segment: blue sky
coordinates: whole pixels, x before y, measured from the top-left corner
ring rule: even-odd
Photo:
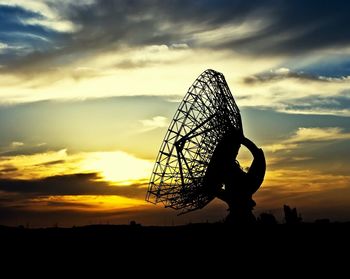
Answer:
[[[225,206],[216,200],[206,209],[177,218],[175,212],[146,204],[143,199],[151,169],[163,136],[179,103],[196,77],[208,67],[224,73],[236,101],[241,110],[245,134],[264,149],[267,158],[268,170],[265,182],[255,197],[257,202],[256,213],[270,211],[280,215],[283,204],[287,203],[300,208],[306,219],[328,217],[338,221],[350,219],[349,196],[350,178],[348,173],[350,142],[350,64],[349,3],[345,1],[134,1],[29,1],[0,1],[0,209],[0,223],[11,224],[28,221],[38,226],[51,224],[51,215],[64,225],[84,224],[93,219],[118,223],[134,219],[147,224],[185,223],[189,221],[218,220],[226,216]],[[249,156],[242,150],[241,159],[243,164],[249,164]],[[135,173],[129,173],[127,166],[135,166]],[[72,188],[63,187],[64,182]]]

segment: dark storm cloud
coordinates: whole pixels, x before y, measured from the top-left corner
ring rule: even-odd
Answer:
[[[268,1],[264,3],[270,22],[267,26],[258,32],[245,38],[239,39],[232,38],[228,43],[221,45],[221,47],[234,48],[248,53],[259,54],[269,54],[273,55],[280,54],[300,54],[311,51],[330,47],[333,48],[348,46],[350,42],[350,32],[347,27],[350,22],[348,15],[350,3],[343,1],[305,1],[297,0],[295,1]]]
[[[71,33],[58,33],[47,28],[15,24],[3,34],[12,38],[7,37],[2,39],[6,43],[21,38],[16,35],[18,30],[23,34],[38,34],[42,37],[48,39],[50,43],[36,43],[27,38],[27,45],[31,46],[31,52],[27,57],[18,59],[10,59],[4,66],[2,71],[20,71],[24,72],[33,66],[37,69],[45,69],[67,63],[91,54],[127,46],[128,47],[165,44],[169,46],[173,44],[187,44],[193,48],[229,49],[254,55],[269,54],[267,55],[303,53],[330,47],[334,48],[348,46],[350,41],[349,25],[350,21],[348,14],[350,3],[343,1],[274,1],[270,0],[258,1],[230,1],[226,0],[186,1],[166,1],[156,0],[132,1],[110,0],[104,1],[98,0],[89,5],[50,3],[51,7],[60,12],[60,17],[71,22],[78,27],[76,31]],[[233,24],[237,26],[243,23],[248,23],[252,20],[261,21],[261,29],[254,32],[250,32],[240,37],[234,37],[227,34],[225,41],[219,40],[203,43],[194,36],[204,31],[215,31]],[[42,17],[42,15],[29,12],[19,8],[5,8],[4,15],[14,12],[6,9],[17,9],[21,17]],[[126,63],[126,68],[130,67],[130,63]],[[48,48],[49,44],[56,47]]]
[[[87,48],[106,47],[117,44],[125,44],[133,46],[157,44],[170,44],[190,40],[192,35],[196,32],[212,30],[228,23],[241,22],[246,18],[248,14],[257,9],[261,6],[260,1],[251,1],[247,3],[240,1],[165,1],[158,0],[142,1],[124,1],[120,0],[110,1],[100,1],[100,0],[89,6],[83,6],[73,5],[64,11],[66,18],[82,27],[74,36],[75,43],[82,44]]]
[[[19,193],[24,195],[28,194],[43,195],[43,196],[48,195],[52,196],[57,195],[117,195],[127,197],[144,199],[146,188],[142,188],[143,184],[134,185],[121,187],[108,185],[108,183],[96,180],[100,177],[95,173],[84,174],[79,172],[78,174],[53,176],[41,179],[33,180],[5,179],[0,179],[0,191],[12,193]]]
[[[229,1],[162,1],[158,0],[142,1],[106,1],[97,1],[90,5],[79,5],[75,4],[65,5],[50,3],[54,8],[60,12],[61,17],[72,22],[79,27],[77,31],[66,36],[61,48],[48,50],[41,48],[37,48],[25,58],[15,59],[5,66],[2,71],[13,71],[26,74],[30,74],[32,68],[39,69],[53,68],[65,63],[69,62],[73,59],[80,59],[87,55],[120,47],[129,47],[162,44],[171,45],[191,41],[194,33],[202,31],[212,30],[228,22],[241,22],[252,9],[250,5],[259,2],[255,0],[249,4],[238,3]],[[131,63],[126,63],[117,66],[129,68]],[[188,32],[188,28],[193,30]]]
[[[210,47],[210,45],[200,45],[193,39],[193,35],[199,32],[213,30],[232,24],[240,24],[251,20],[258,19],[268,24],[263,29],[242,39],[230,38],[228,42],[212,42],[216,47],[243,50],[257,55],[261,51],[268,53],[289,53],[302,52],[332,46],[345,46],[349,44],[350,39],[348,26],[350,22],[348,15],[350,4],[344,1],[332,1],[332,3],[320,1],[275,1],[271,0],[255,1],[197,1],[163,1],[159,0],[143,1],[104,1],[98,0],[91,6],[71,6],[65,13],[68,19],[83,28],[73,36],[77,45],[82,44],[85,48],[106,47],[112,44],[123,43],[130,45],[185,43],[199,47]]]

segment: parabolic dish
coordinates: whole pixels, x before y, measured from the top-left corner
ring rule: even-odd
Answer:
[[[147,193],[146,200],[152,203],[162,203],[167,207],[179,210],[183,213],[202,208],[215,198],[203,185],[203,180],[215,149],[225,133],[233,129],[242,132],[242,126],[240,113],[224,77],[221,73],[209,69],[202,73],[194,82],[181,102],[167,131],[159,152],[151,177]]]

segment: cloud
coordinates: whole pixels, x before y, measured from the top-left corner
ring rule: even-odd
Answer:
[[[26,13],[30,13],[25,20],[21,19],[25,26],[44,26],[49,29],[62,33],[67,30],[72,33],[65,33],[62,41],[57,38],[52,38],[46,34],[40,34],[40,37],[50,42],[58,44],[58,48],[45,49],[44,46],[34,48],[24,60],[15,62],[13,66],[11,60],[7,65],[6,70],[26,68],[35,66],[39,70],[41,64],[45,70],[45,65],[59,65],[59,58],[63,58],[64,63],[69,62],[73,55],[75,59],[80,59],[84,53],[120,49],[124,47],[143,47],[153,45],[166,45],[173,49],[186,49],[192,45],[205,48],[209,46],[203,38],[207,38],[211,32],[216,34],[221,33],[225,37],[236,34],[232,30],[239,29],[247,14],[256,9],[253,5],[238,3],[230,3],[226,1],[213,2],[208,5],[200,3],[187,3],[185,10],[183,3],[173,1],[166,4],[159,0],[141,1],[131,3],[115,0],[117,1],[92,1],[88,3],[70,3],[66,2],[58,4],[52,2],[49,6],[44,2],[37,4],[33,1],[16,1],[17,6],[4,6],[4,9],[21,10]],[[223,31],[217,33],[218,28]],[[29,31],[24,34],[33,34]]]
[[[348,175],[332,174],[318,170],[304,169],[295,169],[279,168],[281,169],[271,170],[267,173],[262,189],[264,188],[278,191],[280,195],[290,195],[303,193],[306,195],[311,195],[315,192],[326,191],[330,190],[329,183],[333,183],[332,189],[347,189],[350,185],[350,176]]]
[[[44,15],[36,11],[32,11],[20,6],[14,4],[9,5],[9,3],[3,4],[0,1],[0,19],[2,23],[0,29],[1,32],[0,37],[0,41],[5,48],[2,48],[2,52],[1,56],[4,66],[8,65],[25,56],[35,52],[45,52],[49,51],[60,43],[61,40],[65,37],[64,34],[57,31],[45,25],[39,24],[41,20],[46,20]]]
[[[47,166],[59,164],[62,164],[66,162],[65,160],[53,160],[55,161],[51,161],[37,164],[36,166]]]
[[[304,128],[306,127],[299,127],[288,139],[282,140],[278,143],[273,144],[264,146],[264,150],[274,152],[282,150],[290,150],[298,148],[300,144],[305,144],[321,142],[325,142],[350,139],[350,132],[344,132],[343,128],[335,127],[310,127]]]
[[[347,15],[348,4],[343,1],[333,1],[331,6],[324,3],[317,3],[317,8],[311,3],[306,4],[300,1],[282,1],[278,3],[272,0],[243,2],[239,1],[198,1],[192,2],[176,1],[166,2],[158,0],[130,2],[121,0],[73,2],[66,1],[58,3],[53,2],[21,1],[17,0],[11,5],[2,5],[7,25],[6,30],[14,30],[11,34],[7,31],[2,43],[10,45],[17,40],[19,46],[25,46],[21,53],[12,53],[5,64],[2,71],[16,73],[35,68],[42,71],[83,60],[87,56],[102,52],[120,50],[124,48],[135,48],[153,45],[165,45],[172,49],[187,49],[187,47],[198,49],[223,49],[258,56],[262,54],[276,55],[301,54],[316,50],[325,49],[346,48],[350,41],[346,27],[350,21]]]
[[[5,166],[7,165],[3,165],[1,171],[0,169],[0,173],[15,172],[19,170],[15,167],[14,167],[11,165]]]
[[[282,112],[302,114],[324,114],[346,116],[350,116],[349,97],[348,90],[350,82],[350,78],[346,76],[341,76],[335,77],[331,76],[313,75],[300,71],[295,71],[285,67],[262,72],[258,74],[242,77],[243,82],[241,83],[240,94],[250,97],[245,99],[240,99],[240,106],[252,106],[263,107]]]
[[[192,2],[185,5],[183,1],[175,1],[165,3],[158,0],[128,3],[124,1],[97,1],[87,8],[77,5],[71,7],[65,12],[68,19],[82,27],[77,34],[76,39],[87,42],[87,47],[115,43],[125,43],[129,45],[164,44],[180,42],[199,47],[214,47],[235,49],[257,55],[261,53],[298,53],[335,46],[347,46],[349,42],[346,25],[349,20],[347,14],[348,4],[341,1],[334,1],[331,6],[324,3],[317,3],[317,9],[312,2],[306,4],[300,1],[284,1],[277,3],[273,1],[252,1],[245,3],[238,1],[222,1]],[[217,40],[209,40],[205,41],[197,39],[211,31],[222,36]],[[248,26],[253,22],[257,27],[249,29],[241,26]],[[110,36],[103,36],[106,32]]]
[[[274,1],[262,1],[265,8],[262,15],[269,23],[264,29],[245,38],[237,39],[234,38],[224,46],[238,49],[245,53],[277,55],[278,54],[301,54],[320,49],[342,47],[347,47],[349,43],[348,31],[345,27],[349,20],[346,10],[349,8],[349,4],[342,1],[335,1],[330,5],[323,3],[317,3],[317,5],[312,1],[306,4],[301,1],[282,1],[278,3]]]
[[[148,119],[140,120],[141,123],[144,127],[143,132],[148,131],[155,130],[153,129],[168,127],[169,123],[168,118],[163,116],[155,116],[151,119]]]
[[[154,164],[149,160],[142,159],[122,151],[88,152],[84,152],[69,154],[66,149],[56,151],[52,151],[28,155],[3,156],[0,165],[0,178],[19,179],[42,179],[46,177],[65,174],[73,174],[77,172],[90,173],[100,173],[100,179],[109,183],[109,184],[128,185],[148,180]]]
[[[340,93],[336,95],[332,96],[313,95],[301,98],[294,99],[290,99],[284,102],[284,106],[283,110],[286,112],[295,113],[307,113],[337,115],[350,116],[350,99],[349,90],[345,90]]]
[[[146,205],[144,199],[146,191],[146,185],[142,184],[135,184],[127,186],[111,186],[107,183],[99,180],[100,176],[96,173],[76,173],[69,175],[61,175],[32,180],[14,179],[0,179],[0,190],[1,194],[0,203],[0,220],[3,225],[5,220],[9,221],[13,217],[17,215],[15,223],[22,219],[26,222],[35,220],[40,227],[46,224],[45,220],[37,217],[49,214],[48,222],[52,222],[53,219],[58,218],[62,223],[67,224],[67,220],[76,218],[75,222],[81,222],[84,215],[88,214],[90,222],[94,216],[106,217],[110,218],[141,210],[139,207]],[[86,220],[82,222],[86,225],[89,221]],[[66,212],[70,212],[66,217]],[[34,216],[29,217],[32,213]]]
[[[73,163],[69,163],[68,162],[66,166],[65,163],[68,158],[67,149],[62,149],[62,150],[31,154],[32,155],[15,155],[11,156],[7,155],[1,157],[0,166],[0,178],[8,178],[29,179],[41,178],[43,177],[66,172],[66,173],[70,173],[75,172],[76,168]],[[13,171],[8,171],[10,165]]]
[[[16,50],[14,51],[19,50],[23,48],[20,46],[13,46],[13,45],[11,46],[6,43],[1,43],[0,41],[0,55],[3,54],[9,54],[9,52],[14,50]],[[0,65],[1,67],[1,63]]]
[[[0,43],[0,49],[3,49],[8,48],[8,45],[4,43]]]
[[[122,55],[118,56],[109,56],[115,62],[113,66],[118,70],[122,70],[135,69],[149,67],[154,67],[172,64],[176,63],[178,59],[180,59],[185,56],[189,54],[189,47],[185,44],[175,44],[167,45],[164,44],[160,45],[151,45],[129,49],[124,49]]]
[[[74,82],[73,86],[87,80],[88,83],[97,80],[102,81],[107,92],[110,90],[111,81],[114,85],[116,82],[125,86],[117,88],[122,92],[132,90],[135,96],[135,83],[131,87],[129,82],[140,79],[124,74],[122,77],[120,71],[126,71],[129,75],[131,70],[136,69],[153,68],[156,72],[158,67],[174,65],[192,54],[190,48],[168,46],[163,44],[161,45],[150,45],[130,48],[125,46],[103,50],[90,51],[86,49],[68,56],[68,50],[59,48],[49,52],[42,51],[29,54],[17,60],[13,59],[9,65],[5,63],[0,70],[8,77],[3,81],[12,86],[18,86],[18,78],[22,81],[25,88],[33,89],[31,95],[38,95],[38,89],[47,86],[51,88],[57,82],[61,80],[66,80],[68,84]],[[60,90],[61,94],[54,97],[72,97],[72,93],[61,93],[66,90]],[[109,91],[108,96],[115,95],[115,89],[112,94]],[[84,89],[84,92],[85,98],[88,92]],[[74,96],[80,92],[74,92]],[[56,84],[59,86],[63,84]]]
[[[350,76],[344,77],[338,77],[316,76],[300,72],[291,71],[290,69],[282,67],[274,70],[270,70],[269,72],[265,72],[244,78],[244,82],[249,85],[252,85],[270,82],[275,82],[287,79],[296,79],[302,81],[326,82],[345,82],[350,80]]]
[[[76,28],[71,21],[63,20],[57,10],[58,9],[53,9],[49,2],[50,1],[22,0],[10,0],[12,1],[5,0],[1,0],[0,3],[4,8],[8,7],[9,8],[18,9],[20,8],[31,13],[40,15],[40,17],[35,18],[31,17],[23,19],[19,18],[23,25],[37,25],[52,29],[61,32],[73,32]],[[62,2],[59,4],[64,5]]]
[[[345,77],[350,76],[350,63],[348,49],[341,49],[337,51],[335,49],[333,56],[330,52],[324,51],[320,52],[317,54],[311,55],[307,58],[300,60],[296,60],[290,59],[287,63],[288,67],[293,67],[297,71],[303,71],[315,76],[336,77],[341,78]]]
[[[23,142],[15,141],[11,143],[11,147],[16,148],[24,146],[24,143]]]
[[[0,144],[0,158],[11,156],[22,155],[29,155],[46,152],[48,147],[44,144],[40,143],[41,144],[34,144],[27,142],[26,143],[18,141],[14,141],[9,144],[4,144],[2,147]],[[8,130],[5,127],[4,130]],[[2,126],[1,124],[0,122],[0,126]]]
[[[191,40],[191,35],[203,31],[212,30],[228,22],[236,22],[240,23],[250,11],[255,9],[253,5],[245,4],[230,3],[227,1],[223,1],[204,3],[198,2],[185,5],[180,1],[174,1],[166,3],[158,0],[144,1],[140,1],[131,3],[116,0],[118,1],[96,1],[88,7],[84,6],[75,5],[64,11],[66,17],[82,27],[76,35],[78,42],[85,42],[87,47],[100,47],[107,44],[126,44],[130,46],[159,45],[164,44],[176,46],[188,44]],[[101,27],[105,29],[101,32]],[[109,33],[109,37],[104,35]]]
[[[175,43],[171,44],[170,48],[177,49],[188,49],[189,47],[189,45],[185,43]]]
[[[288,143],[300,143],[309,142],[328,141],[339,140],[350,139],[350,133],[344,133],[342,129],[338,127],[334,127],[324,128],[312,127],[314,128],[299,128],[294,135],[287,140]]]
[[[135,184],[127,186],[110,186],[107,182],[101,181],[101,177],[96,173],[76,173],[74,174],[53,176],[40,179],[6,179],[4,178],[0,179],[0,191],[12,193],[30,194],[34,194],[37,196],[51,196],[74,195],[115,195],[144,200],[146,191],[145,184]]]

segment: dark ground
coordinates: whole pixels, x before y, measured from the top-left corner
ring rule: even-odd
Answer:
[[[274,274],[292,277],[309,274],[313,276],[320,273],[328,275],[344,274],[348,269],[348,253],[350,246],[350,223],[309,224],[305,223],[290,225],[283,224],[275,225],[259,225],[237,228],[220,223],[216,224],[205,223],[170,227],[156,227],[135,225],[94,225],[81,227],[29,229],[22,227],[10,227],[0,226],[1,258],[1,267],[9,270],[13,275],[22,273],[36,275],[40,273],[52,276],[59,274],[63,277],[82,276],[81,271],[90,277],[92,272],[98,274],[97,278],[105,278],[113,275],[117,278],[144,276],[160,277],[179,276],[187,278],[189,274],[194,274],[195,278],[202,277],[208,278],[210,274],[215,274],[214,278],[238,278],[251,277],[255,274],[270,276]]]
[[[290,225],[283,224],[271,225],[256,225],[244,227],[234,227],[219,223],[214,224],[204,223],[202,224],[191,224],[183,226],[171,226],[167,227],[151,226],[142,226],[138,224],[126,225],[96,225],[68,228],[42,228],[36,229],[20,227],[12,227],[0,226],[0,238],[3,244],[7,244],[42,247],[44,248],[48,245],[59,248],[68,245],[88,245],[93,246],[106,245],[121,248],[143,248],[156,250],[160,247],[167,247],[167,249],[177,249],[181,247],[206,247],[211,248],[231,245],[238,246],[242,245],[268,247],[272,245],[283,245],[290,248],[294,248],[305,243],[310,246],[327,247],[337,246],[350,247],[350,223],[329,223],[323,224],[305,223]]]

